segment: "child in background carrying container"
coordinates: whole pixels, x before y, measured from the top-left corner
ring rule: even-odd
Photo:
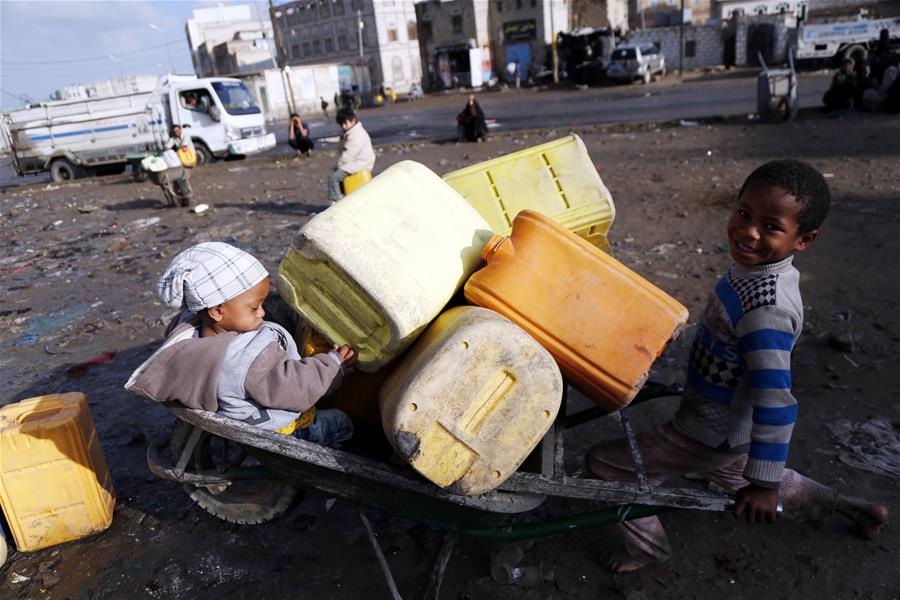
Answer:
[[[331,447],[339,447],[352,436],[353,426],[346,414],[337,409],[316,410],[313,405],[340,383],[342,374],[353,367],[357,354],[347,346],[302,359],[291,336],[280,325],[262,320],[265,314],[262,304],[269,291],[269,275],[260,262],[248,253],[222,242],[200,243],[178,254],[157,284],[160,297],[167,306],[185,308],[169,325],[166,342],[133,373],[125,388],[155,401],[177,401],[190,408],[207,410],[257,426]]]
[[[811,166],[793,159],[768,162],[751,173],[741,188],[736,208],[725,228],[734,264],[716,285],[707,304],[692,347],[686,389],[674,421],[637,436],[647,480],[656,486],[672,476],[692,474],[715,483],[737,497],[732,511],[749,522],[774,521],[780,499],[787,517],[817,521],[836,512],[852,521],[863,538],[874,539],[888,519],[887,507],[844,495],[785,467],[792,430],[797,416],[797,403],[791,393],[790,353],[802,330],[803,308],[799,290],[799,273],[792,263],[794,253],[805,251],[814,240],[830,206],[830,192],[824,177]],[[617,573],[667,561],[672,551],[658,517],[648,517],[620,523],[628,555],[611,558],[606,565]],[[586,455],[588,470],[597,478],[613,481],[636,481],[626,441],[595,444]]]

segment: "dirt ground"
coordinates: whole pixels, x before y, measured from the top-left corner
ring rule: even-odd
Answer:
[[[159,344],[170,311],[157,302],[154,281],[177,252],[200,241],[225,240],[254,253],[273,272],[293,234],[312,214],[325,208],[325,180],[336,160],[327,152],[306,160],[272,159],[217,163],[197,170],[192,181],[198,200],[213,207],[204,215],[163,207],[159,188],[119,177],[10,189],[0,195],[2,297],[0,301],[2,404],[54,391],[86,392],[119,499],[110,530],[90,538],[34,553],[12,553],[0,572],[0,598],[387,598],[388,592],[354,504],[311,492],[281,520],[261,526],[236,526],[217,520],[193,504],[180,486],[152,477],[144,461],[148,443],[167,437],[173,419],[165,409],[123,391],[128,374]],[[707,292],[729,265],[723,229],[741,181],[756,166],[772,157],[804,158],[826,174],[836,199],[819,241],[797,259],[806,309],[806,329],[794,354],[794,391],[802,406],[788,464],[822,482],[886,504],[900,519],[900,487],[896,478],[847,466],[825,425],[843,418],[856,422],[883,417],[900,427],[900,242],[900,119],[875,116],[834,120],[805,112],[798,121],[778,126],[743,120],[702,123],[696,126],[648,125],[579,131],[618,208],[611,239],[615,256],[687,305],[695,325]],[[496,585],[489,576],[490,543],[463,539],[450,561],[440,599],[523,598],[900,598],[900,539],[894,525],[872,543],[851,536],[846,523],[836,518],[817,528],[784,520],[774,525],[748,525],[728,515],[681,511],[663,515],[676,554],[668,564],[614,577],[603,569],[601,559],[616,547],[615,536],[606,528],[541,539],[526,549],[525,564],[554,568],[557,580],[532,588]],[[440,531],[371,509],[369,514],[404,598],[421,597],[439,546]],[[496,136],[485,144],[380,146],[377,170],[406,158],[422,162],[440,174],[565,135],[561,130]],[[608,418],[567,433],[567,469],[578,472],[584,450],[596,439],[619,434]],[[655,377],[674,382],[683,378],[688,336],[683,336],[658,363]],[[632,419],[641,429],[671,415],[672,401],[634,408]],[[551,499],[539,515],[558,515],[566,506]],[[100,364],[80,365],[97,356]]]

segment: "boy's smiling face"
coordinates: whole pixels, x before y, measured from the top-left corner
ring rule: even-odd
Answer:
[[[798,220],[803,204],[793,195],[778,187],[766,185],[756,185],[747,188],[739,199],[738,204],[727,225],[727,232],[731,255],[735,262],[748,267],[776,263],[797,252],[803,251],[817,236],[818,230],[800,233]]]

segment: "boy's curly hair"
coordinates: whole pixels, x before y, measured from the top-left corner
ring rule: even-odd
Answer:
[[[791,159],[770,161],[757,168],[747,177],[740,190],[739,197],[743,196],[746,189],[752,186],[763,185],[777,187],[792,195],[803,205],[798,216],[799,233],[803,234],[820,228],[828,213],[831,201],[831,192],[823,175],[815,168],[804,162]]]

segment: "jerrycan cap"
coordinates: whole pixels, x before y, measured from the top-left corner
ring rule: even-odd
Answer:
[[[505,242],[509,239],[509,236],[497,234],[494,234],[484,247],[482,253],[483,262],[490,262],[491,259]]]

